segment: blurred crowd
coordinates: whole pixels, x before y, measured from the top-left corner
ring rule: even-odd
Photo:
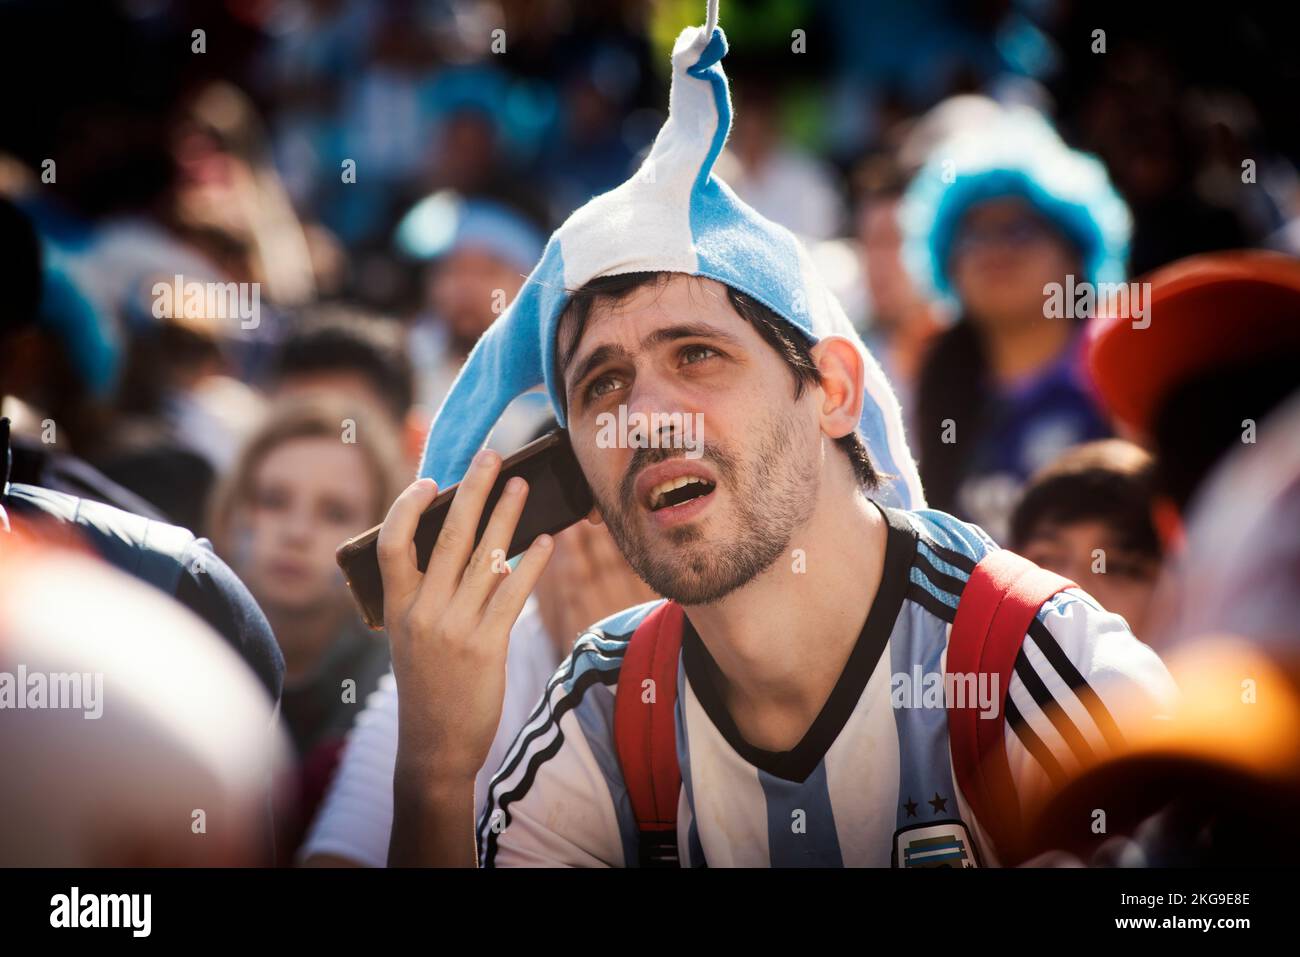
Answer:
[[[115,643],[153,635],[137,653],[173,670],[172,704],[145,695],[110,719],[148,748],[133,772],[132,791],[152,794],[136,846],[5,834],[0,863],[294,862],[383,865],[388,832],[397,712],[386,641],[361,623],[333,557],[339,543],[377,524],[417,469],[429,422],[471,348],[518,291],[553,230],[573,209],[632,174],[663,120],[667,49],[703,3],[631,0],[334,0],[42,2],[0,8],[0,73],[7,96],[0,131],[0,395],[8,424],[5,511],[10,529],[0,550],[0,658],[58,664],[87,622],[46,615],[32,631],[10,612],[25,601],[70,602]],[[1161,418],[1118,414],[1088,370],[1089,314],[1045,320],[1045,287],[1067,276],[1095,285],[1127,283],[1194,255],[1246,248],[1300,256],[1300,133],[1274,23],[1245,9],[1218,12],[1213,30],[1121,3],[802,0],[727,0],[736,124],[718,169],[745,202],[798,234],[900,395],[929,504],[981,525],[997,541],[1075,580],[1146,639],[1172,544],[1195,539],[1187,514],[1240,417],[1198,444],[1169,423],[1211,420],[1194,391]],[[559,535],[556,558],[511,638],[512,699],[531,705],[580,628],[650,595],[599,528],[581,525]],[[31,774],[24,798],[5,785],[0,815],[36,815],[44,747],[57,747],[108,782],[111,729],[90,740],[68,726],[0,743],[0,764]],[[207,799],[241,819],[231,845],[179,854],[151,823],[173,801],[187,819]],[[1219,390],[1250,384],[1261,425],[1298,385],[1292,338]],[[517,400],[489,442],[509,453],[555,424],[542,393]],[[1273,468],[1298,465],[1285,435],[1270,433]],[[109,662],[136,689],[151,669]],[[1295,606],[1295,564],[1277,605]],[[258,804],[267,779],[277,781],[275,808]]]

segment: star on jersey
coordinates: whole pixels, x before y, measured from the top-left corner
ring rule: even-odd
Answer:
[[[936,815],[946,811],[946,806],[947,800],[936,792],[935,797],[927,801],[934,809]]]

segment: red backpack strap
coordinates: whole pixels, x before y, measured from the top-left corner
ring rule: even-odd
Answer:
[[[684,616],[681,606],[668,600],[651,612],[635,630],[625,652],[619,675],[614,714],[614,734],[617,753],[637,823],[639,835],[639,865],[645,867],[674,867],[678,865],[676,821],[682,774],[677,760],[675,711],[679,654],[682,640]]]
[[[999,850],[1004,864],[1015,858],[1020,826],[1020,810],[1004,744],[1006,700],[1014,665],[1028,629],[1042,605],[1061,590],[1076,586],[1070,580],[1041,568],[1013,552],[1001,549],[990,552],[977,564],[963,590],[949,638],[945,669],[948,675],[996,674],[1001,702],[994,718],[981,717],[979,701],[965,701],[962,707],[949,706],[948,714],[949,736],[954,773],[965,798]]]

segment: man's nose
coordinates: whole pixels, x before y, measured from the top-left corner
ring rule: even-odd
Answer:
[[[651,428],[659,431],[662,440],[668,439],[678,429],[683,427],[685,417],[698,411],[689,394],[668,377],[658,374],[642,375],[637,377],[628,398],[628,408],[629,418],[640,412]]]

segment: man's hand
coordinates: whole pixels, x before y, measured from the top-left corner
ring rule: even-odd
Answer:
[[[527,496],[527,482],[517,477],[508,482],[477,548],[473,541],[487,498],[500,469],[501,457],[487,450],[478,454],[457,492],[424,574],[417,569],[414,536],[420,515],[438,493],[433,482],[424,478],[407,488],[391,507],[379,534],[378,553],[385,595],[384,610],[399,698],[399,739],[394,785],[394,816],[389,865],[456,864],[474,865],[474,779],[489,750],[499,722],[504,694],[506,654],[509,634],[552,551],[552,539],[542,535],[530,546],[512,573],[504,559]]]

